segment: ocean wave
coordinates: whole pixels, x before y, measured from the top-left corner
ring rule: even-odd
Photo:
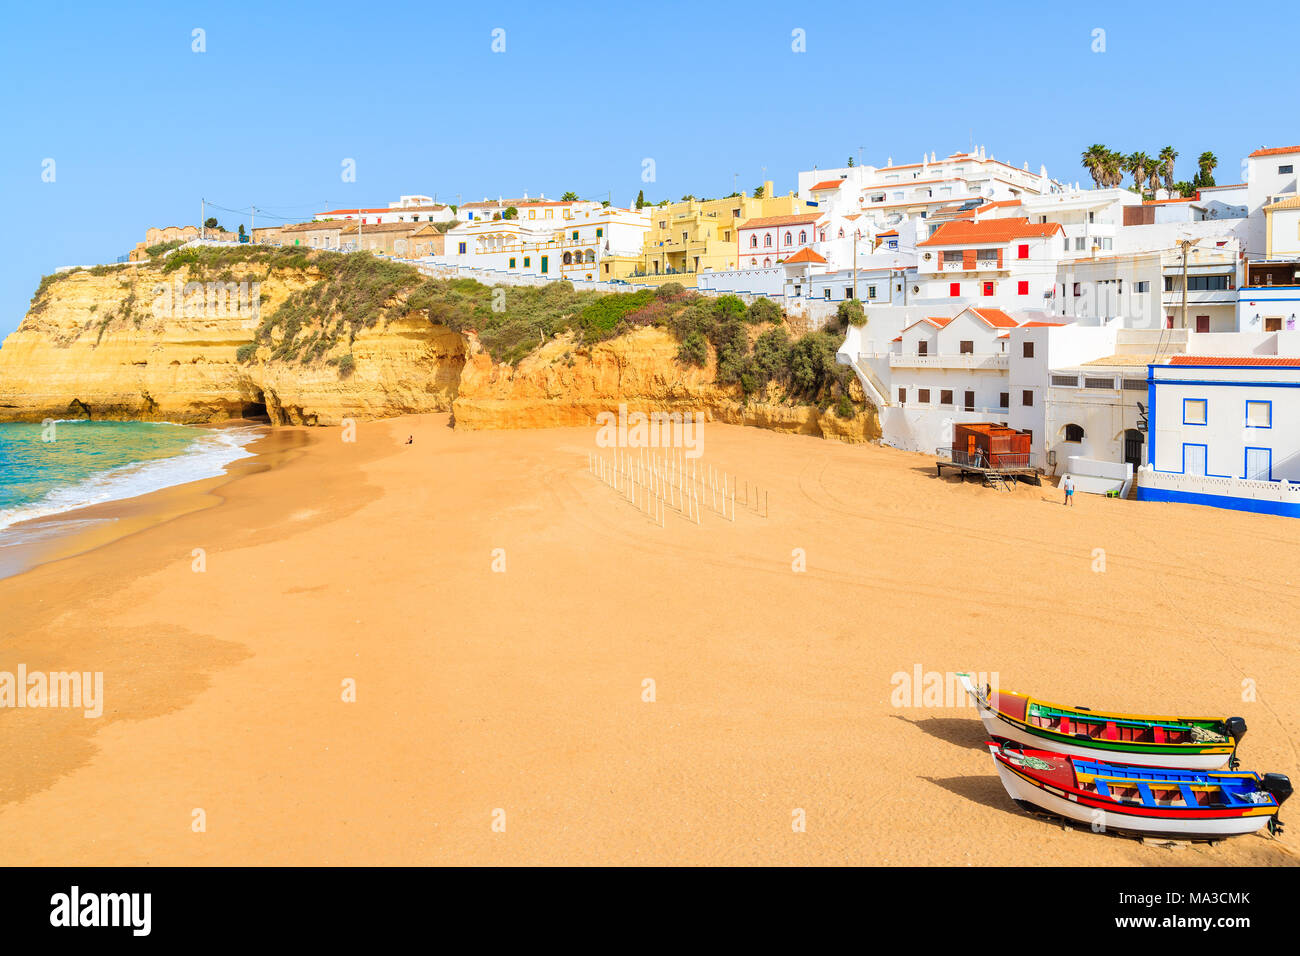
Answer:
[[[0,510],[0,532],[15,524],[111,501],[128,499],[177,485],[223,475],[228,465],[238,460],[255,456],[244,447],[261,436],[258,426],[236,428],[206,430],[181,453],[167,458],[124,465],[93,474],[76,483],[53,489],[37,500]]]

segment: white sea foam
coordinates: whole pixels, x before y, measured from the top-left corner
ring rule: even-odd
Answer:
[[[128,499],[180,484],[220,476],[232,462],[254,456],[243,447],[258,438],[261,430],[253,427],[204,430],[186,450],[169,458],[128,464],[94,474],[75,484],[53,489],[40,499],[0,511],[0,531],[14,524],[110,501]]]

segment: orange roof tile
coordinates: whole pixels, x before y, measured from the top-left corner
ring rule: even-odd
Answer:
[[[1290,147],[1285,147],[1265,148],[1257,150],[1249,154],[1250,158],[1274,155],[1283,155],[1300,153],[1300,146],[1294,146]]]
[[[898,230],[888,230],[890,231],[882,232],[877,234],[878,237],[891,236],[898,236]]]
[[[1058,223],[1030,224],[1026,216],[1012,218],[984,220],[979,222],[960,220],[946,222],[937,229],[934,235],[918,244],[922,246],[974,244],[1005,242],[1021,238],[1045,238],[1064,231]]]
[[[806,246],[792,256],[784,260],[784,264],[807,263],[826,264],[827,260],[819,254]]]
[[[1063,327],[1066,323],[1061,323],[1038,321],[1030,321],[1022,324],[1020,327],[1025,328],[1056,327]]]
[[[789,225],[812,222],[816,222],[823,215],[818,212],[813,212],[752,219],[741,224],[738,228],[742,229]]]
[[[969,310],[991,326],[998,328],[1013,328],[1020,324],[1005,312],[999,309],[991,308],[970,308]]]
[[[1243,356],[1221,357],[1194,355],[1179,355],[1171,358],[1169,364],[1176,366],[1265,366],[1300,367],[1300,357],[1279,357]]]
[[[837,179],[833,180],[828,180],[817,183],[811,187],[811,191],[815,191],[825,189],[838,188],[845,180],[843,179]]]

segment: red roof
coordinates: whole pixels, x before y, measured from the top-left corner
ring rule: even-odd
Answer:
[[[973,313],[991,326],[999,328],[1011,328],[1018,327],[1019,323],[1002,310],[993,308],[971,308],[967,310]]]
[[[1055,327],[1063,327],[1065,323],[1060,323],[1040,321],[1030,321],[1025,323],[1019,327],[1026,328]]]
[[[878,233],[877,237],[895,236],[899,235],[898,234],[897,230],[889,230],[889,231]]]
[[[841,179],[823,181],[816,184],[811,187],[812,191],[835,188],[838,187],[845,181],[842,177]]]
[[[817,212],[773,216],[752,219],[740,224],[739,229],[747,229],[799,224],[811,222],[815,223],[823,213]]]
[[[784,260],[784,264],[807,263],[826,264],[827,260],[819,254],[806,246],[792,256]]]
[[[946,222],[937,229],[934,235],[918,244],[922,246],[974,244],[983,243],[1000,243],[1022,238],[1046,238],[1064,231],[1059,223],[1031,224],[1025,216],[1012,218],[983,220],[978,222],[959,220]]]
[[[1274,155],[1283,155],[1300,153],[1300,146],[1293,146],[1290,147],[1263,148],[1250,153],[1248,157],[1258,157]]]
[[[1261,366],[1300,367],[1300,357],[1254,356],[1242,356],[1220,357],[1193,355],[1181,355],[1170,358],[1170,364],[1176,366]]]

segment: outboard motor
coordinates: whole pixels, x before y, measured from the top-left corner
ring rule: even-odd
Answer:
[[[1242,739],[1245,735],[1247,728],[1244,718],[1240,717],[1231,717],[1222,722],[1221,730],[1233,740],[1234,744],[1232,753],[1229,758],[1228,765],[1229,769],[1235,770],[1239,765],[1236,753]]]
[[[1293,789],[1291,783],[1286,775],[1275,773],[1266,773],[1262,776],[1260,787],[1274,797],[1279,806],[1292,795]]]

